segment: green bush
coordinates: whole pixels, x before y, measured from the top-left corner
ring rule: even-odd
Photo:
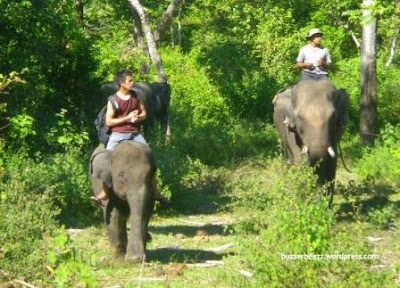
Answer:
[[[390,185],[395,187],[399,187],[400,183],[400,125],[395,126],[388,124],[381,132],[380,138],[373,148],[369,147],[365,148],[363,156],[357,164],[356,170],[361,179],[361,180]]]
[[[56,285],[56,287],[71,287],[75,286],[92,287],[97,287],[98,285],[95,279],[89,263],[90,259],[87,255],[83,255],[86,251],[79,251],[71,247],[71,240],[68,234],[62,229],[54,231],[53,236],[46,239],[46,267],[48,280],[47,281]]]
[[[88,160],[83,151],[71,148],[64,153],[60,153],[52,155],[43,155],[38,152],[34,158],[29,157],[28,153],[22,150],[17,153],[9,153],[3,156],[5,160],[4,187],[5,195],[8,195],[9,185],[15,182],[24,183],[23,189],[31,196],[37,195],[39,198],[42,193],[47,192],[53,203],[57,206],[60,211],[58,218],[60,222],[67,225],[83,226],[94,221],[89,215],[96,216],[97,207],[95,207],[89,202],[90,188],[90,184],[88,178]]]
[[[225,275],[234,286],[247,287],[339,287],[344,283],[349,286],[358,284],[365,288],[371,283],[382,283],[385,288],[393,279],[393,273],[388,269],[377,271],[370,271],[369,266],[378,260],[355,260],[345,259],[351,255],[362,255],[373,254],[373,247],[365,240],[354,242],[353,239],[366,239],[361,230],[347,228],[336,224],[335,211],[329,208],[329,202],[315,186],[316,178],[311,168],[303,165],[291,167],[285,166],[277,159],[267,161],[248,164],[237,170],[231,184],[232,193],[235,200],[233,207],[241,217],[239,222],[234,228],[239,244],[239,264],[236,258],[234,263],[229,263],[230,259],[226,259],[228,267],[233,266],[253,273],[253,277],[247,278],[231,274]]]
[[[326,251],[329,247],[330,232],[334,221],[334,214],[331,209],[328,209],[329,201],[328,197],[322,196],[322,191],[316,187],[316,177],[310,167],[301,165],[288,168],[283,166],[276,161],[269,161],[272,165],[270,169],[279,173],[274,180],[263,179],[263,175],[252,175],[244,187],[242,193],[235,193],[235,197],[239,198],[237,202],[242,208],[260,212],[256,213],[257,221],[265,224],[265,229],[260,230],[261,235],[276,237],[281,239],[281,244],[287,246],[283,251],[290,253],[321,253]],[[269,185],[265,185],[264,181],[270,181]],[[277,239],[270,239],[271,243]],[[242,229],[239,224],[239,230]],[[273,231],[273,234],[267,231]]]
[[[20,181],[16,179],[11,179],[6,182],[1,184],[0,203],[0,213],[1,217],[0,226],[0,240],[1,244],[0,259],[0,265],[3,276],[7,280],[19,277],[26,279],[36,279],[42,276],[43,270],[43,245],[44,247],[43,236],[46,234],[50,234],[58,225],[56,218],[61,210],[55,206],[54,200],[51,195],[52,192],[51,187],[39,194],[35,193],[30,188],[26,181]]]
[[[82,152],[71,149],[64,154],[56,154],[51,157],[44,158],[38,154],[35,159],[29,158],[28,153],[22,150],[17,153],[3,153],[1,160],[4,164],[1,176],[2,180],[0,186],[0,213],[2,220],[0,224],[0,241],[1,245],[0,254],[0,279],[9,280],[17,277],[29,280],[46,279],[47,275],[45,266],[48,249],[47,243],[61,223],[74,224],[78,226],[83,226],[95,218],[96,214],[88,200],[89,186],[87,176],[86,161],[82,162]],[[83,275],[87,269],[84,264],[76,261],[69,253],[67,257],[57,257],[57,263],[48,260],[50,264],[58,267],[50,278],[57,283],[58,287],[67,287],[60,279],[71,279],[71,275],[61,275],[64,271],[75,275]],[[91,210],[93,210],[93,218],[89,215]]]

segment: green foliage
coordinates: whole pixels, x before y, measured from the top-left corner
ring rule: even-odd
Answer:
[[[209,193],[214,193],[218,192],[217,187],[222,187],[222,179],[224,179],[222,171],[216,169],[212,169],[202,163],[199,159],[193,160],[188,158],[187,164],[187,168],[181,180],[181,184],[185,186],[188,189],[194,192]]]
[[[299,253],[304,253],[325,252],[329,247],[330,229],[333,223],[333,215],[332,210],[328,209],[329,199],[321,196],[322,191],[316,188],[316,178],[311,169],[306,166],[295,166],[287,170],[286,168],[270,160],[271,164],[271,170],[278,171],[281,169],[280,177],[278,176],[267,186],[262,182],[267,181],[263,175],[251,177],[250,181],[244,181],[246,185],[241,193],[236,192],[234,195],[239,198],[236,203],[245,209],[252,209],[252,211],[261,211],[251,217],[257,217],[257,223],[263,223],[267,231],[275,231],[268,236],[276,237],[282,239],[282,247],[286,252]],[[275,239],[270,239],[271,244]],[[247,182],[252,183],[249,187]],[[246,231],[249,228],[244,227]]]
[[[6,164],[4,168],[4,192],[7,198],[9,186],[11,188],[14,182],[23,183],[23,189],[30,195],[40,197],[44,192],[51,198],[53,202],[60,210],[59,220],[63,223],[69,225],[73,224],[78,225],[83,225],[94,220],[88,217],[88,211],[92,211],[93,217],[95,217],[95,207],[93,207],[88,199],[88,195],[90,195],[90,184],[87,177],[87,167],[88,159],[82,155],[82,151],[71,148],[64,153],[56,154],[51,157],[42,156],[39,154],[34,158],[30,158],[28,154],[22,150],[15,154],[12,153],[4,157]]]
[[[394,274],[388,269],[377,271],[371,271],[368,267],[378,261],[364,259],[352,260],[348,257],[365,257],[357,255],[376,255],[371,246],[366,240],[354,242],[354,239],[366,239],[360,228],[351,230],[337,223],[334,210],[328,207],[328,201],[315,186],[316,179],[311,168],[305,166],[285,167],[277,159],[269,160],[263,163],[255,163],[237,170],[234,178],[231,182],[235,201],[233,205],[236,212],[241,215],[240,222],[234,227],[240,247],[239,252],[239,259],[234,259],[235,263],[231,263],[229,258],[225,259],[227,267],[236,266],[241,262],[240,269],[254,273],[253,277],[247,279],[230,274],[224,276],[229,278],[232,285],[243,287],[340,287],[344,282],[347,286],[360,285],[365,288],[372,283],[379,283],[383,286],[390,286]]]
[[[399,187],[400,183],[399,181],[400,177],[400,140],[400,125],[395,126],[388,124],[381,132],[381,139],[374,148],[366,148],[363,156],[357,164],[357,171],[362,180],[367,180],[373,183],[381,183],[394,186],[395,187]]]
[[[34,118],[26,114],[20,114],[13,117],[10,119],[11,127],[9,131],[9,137],[14,141],[18,139],[19,140],[24,139],[29,135],[36,135],[36,131],[33,128]]]
[[[295,60],[301,46],[305,45],[304,36],[297,28],[293,19],[293,10],[279,7],[273,7],[268,14],[269,16],[259,25],[258,29],[259,33],[257,39],[257,46],[263,58],[262,65],[265,70],[280,83],[284,83],[289,84],[295,82],[294,75],[297,70],[295,70]],[[274,42],[274,46],[270,44]]]
[[[43,275],[43,269],[42,265],[44,256],[42,251],[44,243],[42,236],[57,228],[56,218],[59,214],[60,210],[55,204],[50,189],[45,190],[40,194],[35,193],[26,181],[21,181],[14,178],[7,181],[1,181],[0,206],[0,213],[2,220],[0,223],[0,241],[2,245],[0,252],[0,265],[6,279],[14,279],[19,277],[27,279],[36,279]]]
[[[390,124],[395,125],[400,123],[400,116],[398,112],[400,108],[400,103],[399,99],[398,94],[400,87],[398,82],[393,80],[400,77],[400,71],[398,71],[394,65],[389,67],[384,67],[384,59],[380,59],[377,64],[379,86],[378,91],[378,97],[379,101],[378,108],[379,126],[384,128],[385,124]]]
[[[91,269],[87,260],[87,256],[83,250],[79,251],[71,247],[71,240],[68,234],[64,230],[60,229],[55,231],[53,236],[46,239],[46,262],[45,266],[49,273],[49,282],[53,283],[58,287],[69,287],[82,285],[85,287],[98,287],[98,284]]]
[[[380,228],[384,229],[388,228],[396,216],[396,209],[395,205],[391,203],[391,204],[388,205],[381,208],[382,209],[376,208],[371,208],[367,213],[368,218],[370,222],[376,225]]]
[[[51,0],[47,1],[4,1],[0,3],[1,11],[0,22],[3,29],[0,41],[0,55],[2,59],[7,59],[0,64],[0,74],[12,76],[11,71],[23,71],[23,78],[7,86],[8,94],[4,96],[7,106],[7,113],[14,122],[6,132],[11,137],[8,146],[20,147],[20,139],[15,140],[20,134],[32,150],[49,149],[46,134],[52,128],[57,125],[56,114],[64,108],[72,112],[69,119],[79,130],[85,121],[86,115],[82,112],[89,106],[90,100],[89,93],[93,79],[89,74],[89,70],[93,70],[93,64],[90,45],[82,33],[82,27],[75,22],[75,2]],[[27,133],[26,129],[29,129],[29,137],[25,137]]]
[[[89,134],[85,131],[80,131],[71,121],[66,118],[67,110],[65,109],[61,109],[60,113],[55,114],[58,118],[57,126],[52,127],[48,133],[47,136],[49,143],[53,144],[58,144],[66,147],[71,146],[78,147],[82,147],[86,144],[89,139]]]

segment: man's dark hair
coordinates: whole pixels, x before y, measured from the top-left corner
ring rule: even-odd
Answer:
[[[127,76],[132,76],[132,71],[127,69],[121,69],[116,72],[114,80],[116,84],[120,87],[120,83],[124,82]]]

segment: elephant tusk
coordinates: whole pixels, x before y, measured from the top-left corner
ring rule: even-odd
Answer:
[[[302,147],[302,154],[307,154],[308,152],[308,145],[307,147],[306,145]]]
[[[330,145],[327,150],[329,154],[332,158],[335,158],[336,155],[332,147]]]

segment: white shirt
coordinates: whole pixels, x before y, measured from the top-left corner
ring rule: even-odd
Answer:
[[[315,64],[314,65],[311,69],[307,68],[306,68],[302,71],[306,71],[310,73],[319,74],[328,74],[324,66],[317,66],[317,60],[321,60],[331,65],[332,61],[332,60],[328,49],[323,47],[324,46],[317,46],[315,47],[310,44],[307,45],[302,47],[299,52],[296,62],[304,63],[306,62]]]

